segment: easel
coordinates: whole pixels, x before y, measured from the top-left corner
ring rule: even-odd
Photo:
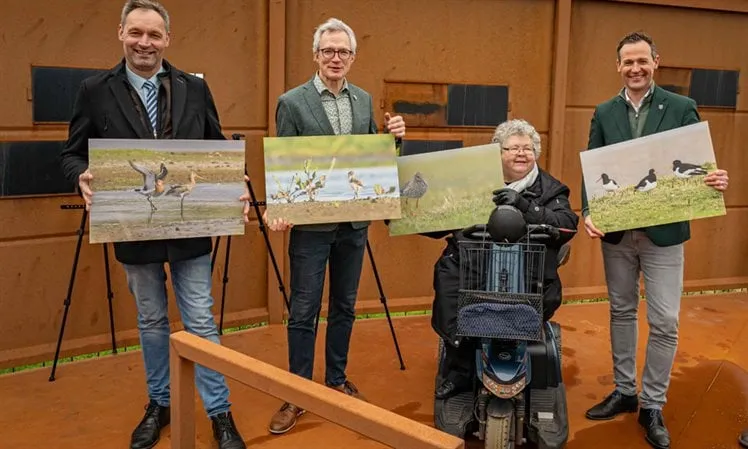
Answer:
[[[259,207],[267,204],[263,201],[261,202],[257,201],[255,193],[250,180],[246,182],[250,195],[250,205],[254,208],[260,229],[264,237],[267,249],[272,262],[278,283],[278,287],[282,294],[288,311],[290,311],[290,304],[285,289],[280,271],[270,242],[269,235],[263,220]],[[224,315],[225,299],[228,280],[228,270],[232,235],[227,237],[223,279],[219,330],[219,334],[223,334]],[[221,236],[217,236],[213,251],[211,267],[211,274],[214,268]],[[244,134],[235,133],[231,135],[233,140],[241,140]],[[245,165],[245,174],[247,174],[247,170]]]
[[[52,369],[49,379],[50,383],[55,380],[55,375],[65,328],[73,290],[77,268],[88,212],[83,205],[72,205],[64,204],[60,206],[63,210],[78,209],[83,209],[80,226],[77,231],[78,237],[72,269],[66,297],[64,301],[64,311],[56,348]],[[111,286],[109,263],[108,244],[104,242],[103,246],[104,252],[104,262],[106,278],[107,294],[109,313],[110,329],[112,348],[113,354],[117,353],[116,343],[114,329],[114,323],[112,302],[114,295]]]

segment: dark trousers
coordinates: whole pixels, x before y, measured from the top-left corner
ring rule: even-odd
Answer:
[[[444,378],[455,384],[460,390],[469,389],[472,385],[473,378],[476,372],[475,368],[477,344],[471,340],[463,339],[459,347],[456,348],[449,344],[445,344]]]
[[[344,384],[350,339],[355,315],[355,305],[367,236],[367,228],[353,229],[349,223],[341,223],[335,231],[313,231],[292,229],[290,238],[289,251],[291,271],[290,313],[288,325],[289,365],[291,373],[310,379],[313,373],[315,346],[315,319],[320,309],[328,259],[330,272],[329,299],[326,338],[326,365],[325,384],[333,386]]]

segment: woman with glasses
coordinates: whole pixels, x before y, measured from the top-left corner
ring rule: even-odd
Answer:
[[[541,152],[541,139],[535,128],[525,120],[515,119],[500,124],[495,130],[492,142],[500,145],[504,180],[504,185],[494,191],[493,201],[497,205],[511,205],[519,210],[528,224],[547,224],[554,227],[576,230],[579,218],[572,210],[569,200],[570,189],[538,166],[537,160]],[[474,358],[475,348],[466,341],[460,341],[456,334],[456,323],[459,276],[459,254],[457,242],[462,239],[460,231],[422,234],[434,238],[447,237],[447,246],[435,265],[434,278],[435,299],[433,303],[432,326],[445,343],[444,381],[436,388],[435,395],[437,399],[444,399],[471,388],[475,362]],[[547,243],[544,271],[544,295],[543,304],[544,320],[549,320],[561,304],[562,289],[557,270],[559,265],[559,250],[575,234],[565,233],[559,240]]]

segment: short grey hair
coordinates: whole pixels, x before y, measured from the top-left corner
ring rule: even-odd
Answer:
[[[526,136],[531,138],[534,154],[537,159],[541,153],[541,139],[539,134],[531,124],[525,120],[521,119],[512,119],[504,122],[498,125],[495,131],[492,139],[492,143],[499,143],[502,148],[504,147],[504,143],[512,136]]]
[[[155,0],[128,0],[123,7],[121,15],[121,26],[124,27],[127,16],[136,9],[146,9],[155,11],[162,17],[165,23],[165,28],[167,33],[170,32],[170,21],[168,12],[162,4]]]
[[[319,50],[320,42],[322,35],[326,32],[333,32],[342,31],[346,33],[350,39],[352,52],[355,54],[357,49],[357,43],[355,35],[351,27],[342,21],[336,18],[331,18],[316,28],[313,38],[313,53],[317,53]]]

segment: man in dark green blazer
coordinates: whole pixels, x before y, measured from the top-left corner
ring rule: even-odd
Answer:
[[[369,225],[369,221],[292,226],[290,238],[289,251],[291,277],[290,308],[288,327],[289,369],[293,373],[311,380],[313,371],[315,342],[315,320],[320,310],[326,269],[329,260],[330,282],[330,295],[326,337],[326,360],[325,381],[326,385],[348,395],[364,399],[354,384],[347,379],[345,373],[350,340],[355,314],[355,305]],[[315,30],[313,41],[314,60],[320,68],[309,81],[292,89],[279,97],[276,112],[277,137],[352,134],[377,134],[377,127],[374,119],[372,98],[367,92],[349,83],[345,77],[356,56],[356,38],[350,27],[338,19],[330,19]],[[298,417],[305,412],[293,404],[285,403],[271,419],[269,429],[272,434],[283,434],[295,426]],[[401,139],[405,133],[405,124],[402,117],[385,115],[387,131]],[[292,225],[284,220],[275,219],[269,225],[272,230],[287,230]]]
[[[646,431],[646,440],[657,449],[670,448],[670,439],[662,414],[678,339],[678,324],[683,281],[684,258],[683,243],[690,238],[689,221],[604,234],[595,227],[589,214],[586,192],[583,184],[583,213],[587,233],[593,238],[601,238],[606,280],[610,303],[611,331],[615,390],[601,402],[587,411],[587,418],[595,420],[611,419],[619,413],[639,411],[638,421]],[[652,78],[660,60],[652,39],[644,33],[631,33],[620,41],[617,48],[617,68],[625,85],[618,95],[596,107],[591,121],[588,150],[700,122],[695,100],[669,92],[655,85]],[[636,376],[637,316],[640,271],[644,273],[650,331],[640,397],[637,397]],[[727,189],[728,176],[725,170],[717,170],[704,177],[705,183],[720,191]]]

